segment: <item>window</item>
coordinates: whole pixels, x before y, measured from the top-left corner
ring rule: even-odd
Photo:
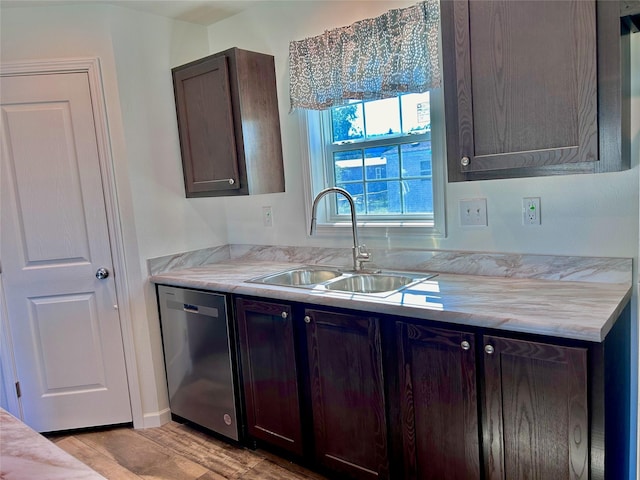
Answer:
[[[429,93],[402,95],[394,98],[365,102],[353,102],[345,106],[332,108],[329,112],[332,142],[328,143],[326,149],[328,161],[326,167],[331,184],[349,191],[355,201],[358,215],[371,218],[384,216],[411,215],[432,217],[433,213],[431,162],[431,150]],[[349,213],[348,206],[342,197],[338,197],[336,209],[333,215],[344,215]]]
[[[321,189],[331,186],[344,187],[354,198],[359,224],[368,231],[383,228],[387,234],[390,229],[402,235],[416,233],[423,235],[444,236],[444,181],[445,175],[443,99],[441,88],[420,94],[405,94],[381,100],[355,101],[320,112],[306,111],[306,128],[309,146],[309,174],[308,212],[312,199]],[[338,227],[350,225],[350,210],[346,199],[338,194],[325,197],[323,210],[318,217],[318,233]]]
[[[332,186],[344,188],[354,197],[359,224],[365,234],[414,233],[445,237],[444,208],[445,148],[443,96],[441,85],[441,47],[439,0],[426,0],[410,7],[391,10],[380,16],[329,30],[320,35],[290,42],[289,57],[291,111],[305,108],[303,129],[309,149],[308,162],[303,162],[307,219],[310,220],[312,201],[320,190]],[[340,195],[328,195],[323,198],[316,218],[317,232],[337,231],[351,225],[347,201]]]

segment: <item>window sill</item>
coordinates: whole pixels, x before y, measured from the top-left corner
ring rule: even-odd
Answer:
[[[386,237],[391,236],[400,238],[418,236],[422,237],[441,238],[446,238],[446,231],[440,230],[435,227],[433,222],[384,222],[358,221],[358,232],[360,236],[364,238],[371,237]],[[350,222],[341,222],[339,223],[318,223],[314,235],[315,236],[352,237],[352,228]]]

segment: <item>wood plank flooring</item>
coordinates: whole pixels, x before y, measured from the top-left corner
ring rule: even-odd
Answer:
[[[221,480],[225,479],[246,480],[327,480],[324,477],[262,450],[252,450],[236,447],[189,426],[171,421],[162,427],[136,430],[126,427],[47,436],[57,445],[110,480]]]

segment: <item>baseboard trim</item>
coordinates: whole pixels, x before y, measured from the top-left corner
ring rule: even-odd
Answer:
[[[145,413],[143,416],[143,424],[141,425],[134,424],[134,428],[140,428],[142,429],[159,427],[171,421],[171,412],[169,408],[167,408],[160,411],[151,413]]]

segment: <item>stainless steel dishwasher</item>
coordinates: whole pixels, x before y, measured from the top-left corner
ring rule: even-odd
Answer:
[[[158,292],[165,362],[171,409],[172,413],[201,426],[237,441],[239,437],[239,432],[235,393],[235,379],[225,295],[159,285]]]

